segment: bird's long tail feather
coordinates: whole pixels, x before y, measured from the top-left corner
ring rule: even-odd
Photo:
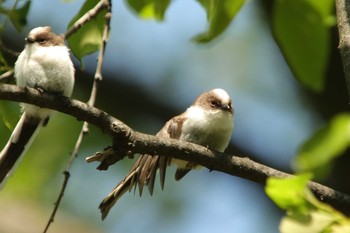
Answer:
[[[42,123],[42,119],[38,118],[29,117],[25,112],[23,114],[16,126],[10,138],[7,143],[3,149],[0,153],[0,187],[2,187],[7,179],[13,172],[23,156],[26,150],[30,145],[37,132],[39,127]]]
[[[99,207],[102,216],[102,220],[106,218],[110,210],[119,199],[122,196],[128,191],[130,191],[134,187],[138,187],[140,196],[142,195],[143,188],[146,184],[151,195],[153,194],[156,172],[160,167],[161,173],[161,187],[164,188],[164,182],[166,166],[170,163],[163,159],[158,156],[145,155],[141,155],[135,163],[131,169],[128,175],[114,188],[109,195],[104,198]]]

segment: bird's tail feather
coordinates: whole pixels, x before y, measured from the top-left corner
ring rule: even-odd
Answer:
[[[134,170],[132,170],[109,194],[104,199],[99,206],[101,213],[102,220],[104,220],[108,214],[110,210],[118,200],[125,192],[130,191],[136,185],[137,181],[136,177],[138,172],[138,169]]]
[[[23,113],[12,134],[6,145],[0,153],[0,188],[3,186],[6,180],[13,172],[17,166],[26,150],[30,145],[37,132],[40,127],[39,127],[42,123],[42,119],[27,116],[26,113]]]
[[[145,155],[141,155],[135,163],[131,169],[128,175],[116,186],[108,196],[104,198],[99,207],[102,215],[102,220],[106,218],[110,210],[119,199],[122,196],[128,191],[130,191],[134,187],[138,187],[140,196],[142,195],[143,188],[146,184],[151,195],[153,194],[156,172],[160,167],[161,173],[161,187],[164,188],[164,181],[166,166],[170,163],[165,160],[163,160],[158,156]]]

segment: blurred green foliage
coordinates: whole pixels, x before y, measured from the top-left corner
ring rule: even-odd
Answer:
[[[280,232],[285,233],[309,233],[330,232],[334,233],[349,232],[350,228],[350,219],[349,219],[329,206],[317,200],[307,186],[308,181],[312,176],[309,174],[302,174],[297,176],[284,179],[269,178],[265,190],[269,197],[281,208],[285,210],[287,215],[282,219],[280,226]]]
[[[50,120],[49,124],[40,130],[36,138],[24,157],[22,162],[20,164],[20,169],[17,170],[6,186],[7,191],[11,192],[13,195],[30,197],[35,199],[39,198],[43,198],[43,194],[51,195],[52,190],[48,188],[55,177],[63,177],[62,173],[64,169],[64,165],[68,160],[71,151],[73,147],[81,126],[81,123],[70,117],[62,114],[55,114]],[[0,138],[3,145],[6,141],[11,131],[5,132],[4,130]],[[40,192],[37,190],[43,190]],[[44,190],[47,193],[43,193]]]
[[[70,48],[75,57],[82,63],[83,57],[87,55],[97,51],[100,47],[102,43],[102,36],[105,20],[105,15],[108,10],[104,9],[99,12],[96,17],[92,18],[90,21],[85,24],[75,33],[68,38],[67,41]],[[89,0],[84,3],[80,10],[72,19],[69,24],[67,28],[69,28],[80,18],[87,12],[93,8],[100,1],[94,0]]]
[[[10,21],[14,27],[17,31],[21,31],[25,26],[27,23],[27,16],[30,9],[31,1],[21,1],[15,0],[17,1],[13,1],[13,3],[11,7],[6,7],[3,5],[5,4],[0,2],[0,19],[4,18],[5,19],[1,22],[0,20],[0,33],[1,35],[4,30]],[[12,69],[12,66],[8,64],[7,60],[4,55],[4,51],[7,49],[3,46],[1,40],[0,42],[0,75]]]
[[[297,171],[306,172],[304,171],[314,172],[321,168],[329,166],[332,160],[337,157],[343,154],[346,149],[350,146],[350,113],[343,113],[335,116],[328,124],[318,131],[309,139],[301,146],[300,150],[295,159],[295,167]]]
[[[30,8],[31,2],[32,1],[21,1],[15,0],[17,1],[13,1],[13,5],[12,8],[8,9],[4,7],[0,4],[0,14],[7,16],[5,21],[4,22],[0,24],[0,32],[4,29],[8,21],[9,20],[15,28],[17,31],[21,31],[27,23],[27,16]],[[22,4],[19,3],[24,3]]]
[[[19,118],[19,116],[18,105],[14,106],[14,103],[4,101],[0,101],[0,115],[2,118],[2,120],[8,129],[13,130],[15,127]]]

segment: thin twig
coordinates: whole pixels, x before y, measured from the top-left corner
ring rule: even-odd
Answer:
[[[65,33],[65,38],[71,35],[78,30],[81,26],[87,22],[97,14],[102,8],[107,8],[108,12],[106,13],[105,20],[105,24],[104,31],[102,37],[102,42],[99,54],[98,56],[96,72],[95,73],[93,86],[91,92],[90,97],[87,103],[90,106],[94,106],[96,100],[98,85],[101,80],[102,82],[102,66],[104,58],[105,48],[108,40],[110,28],[111,10],[111,2],[106,0],[102,0],[91,10],[89,11],[74,24],[72,28]],[[64,175],[64,180],[54,208],[46,227],[44,233],[46,232],[50,225],[54,220],[55,215],[62,199],[70,177],[70,169],[74,160],[77,156],[82,142],[84,137],[89,131],[88,122],[84,121],[82,128],[68,162],[66,167],[63,173]]]
[[[13,75],[14,74],[14,70],[12,69],[10,70],[9,70],[4,73],[0,75],[0,80],[5,79]]]
[[[110,12],[111,5],[111,1],[109,0],[101,0],[100,2],[96,4],[96,6],[87,12],[80,18],[63,34],[65,38],[67,38],[73,34],[80,28],[85,24],[91,20],[92,18],[96,17],[98,13],[102,10],[106,8],[110,10],[107,10]]]
[[[63,198],[64,192],[65,189],[70,175],[69,172],[64,172],[64,174],[65,178],[63,183],[58,197],[54,205],[54,209],[46,226],[44,230],[44,233],[46,233],[48,230],[51,224],[52,223],[54,222],[54,218],[57,211],[62,198]]]

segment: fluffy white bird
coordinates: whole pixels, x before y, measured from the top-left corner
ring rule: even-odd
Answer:
[[[233,110],[230,96],[222,89],[212,89],[214,90],[202,93],[188,109],[183,113],[170,119],[165,125],[157,134],[158,136],[177,139],[186,141],[209,147],[211,149],[223,152],[226,148],[230,140],[233,128]],[[160,178],[162,190],[164,186],[165,175],[167,166],[174,163],[177,167],[174,179],[179,180],[198,165],[169,157],[165,157],[146,155],[141,155],[137,160],[126,177],[122,180],[102,202],[99,207],[103,220],[110,210],[117,201],[126,191],[130,191],[134,186],[138,185],[141,196],[144,185],[147,185],[152,196],[156,173],[159,168],[160,172]]]
[[[19,56],[15,64],[14,73],[16,80],[18,86],[36,88],[44,92],[71,97],[74,84],[74,67],[69,54],[69,49],[65,46],[63,36],[53,33],[50,27],[45,27],[38,27],[31,30],[26,38],[26,44],[24,49]],[[0,186],[2,186],[7,177],[11,174],[23,155],[30,145],[39,128],[46,125],[53,111],[48,109],[42,108],[28,104],[22,104],[23,113],[10,138],[0,154]]]

